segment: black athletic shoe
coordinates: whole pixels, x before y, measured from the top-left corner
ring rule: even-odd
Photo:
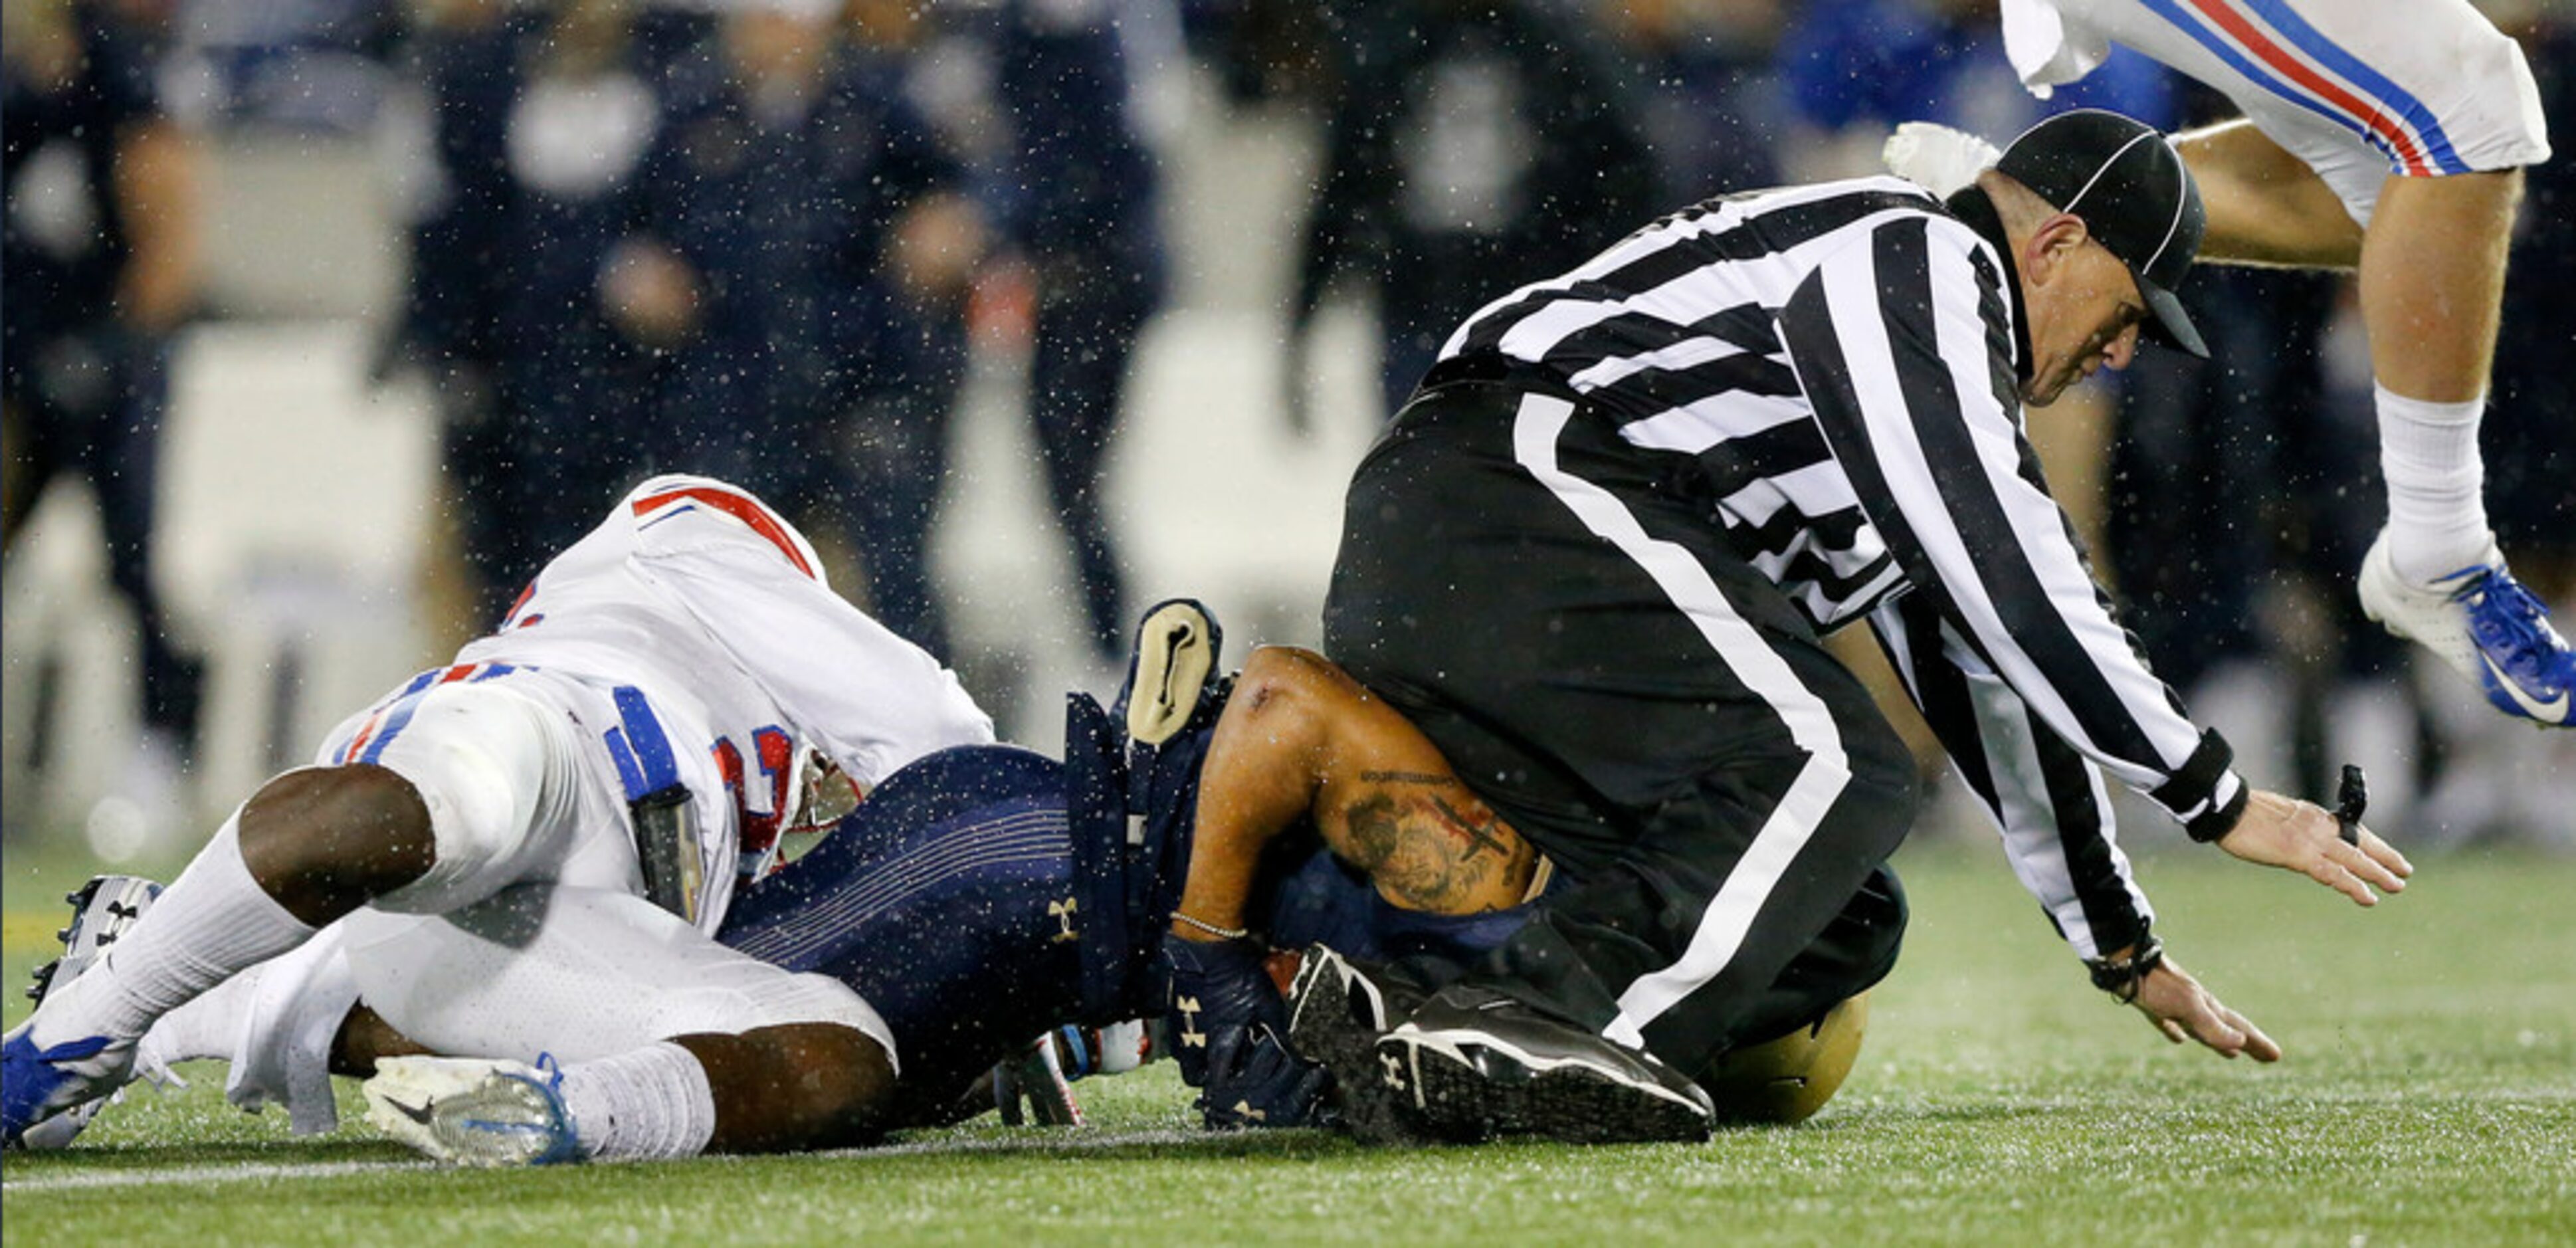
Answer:
[[[1421,1124],[1443,1139],[1470,1143],[1505,1135],[1536,1135],[1573,1143],[1694,1142],[1709,1138],[1714,1107],[1704,1090],[1656,1059],[1497,993],[1454,984],[1432,996],[1373,1046],[1386,1082]]]
[[[1330,1101],[1344,1126],[1363,1143],[1392,1145],[1436,1143],[1442,1138],[1426,1131],[1389,1084],[1374,1048],[1378,1039],[1403,1020],[1428,992],[1386,969],[1354,962],[1318,943],[1306,950],[1290,993],[1289,1044],[1302,1057],[1324,1065],[1334,1078]]]

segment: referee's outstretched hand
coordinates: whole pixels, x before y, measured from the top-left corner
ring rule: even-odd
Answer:
[[[2283,1055],[2280,1046],[2242,1015],[2229,1008],[2168,956],[2144,977],[2133,1005],[2168,1039],[2178,1045],[2189,1039],[2228,1059],[2247,1055],[2261,1062],[2275,1062]]]
[[[2414,870],[2406,858],[2363,825],[2355,824],[2356,840],[2345,842],[2335,816],[2320,806],[2267,791],[2254,790],[2236,826],[2217,843],[2229,854],[2247,861],[2296,871],[2344,894],[2363,907],[2377,904],[2378,893],[2399,893]]]

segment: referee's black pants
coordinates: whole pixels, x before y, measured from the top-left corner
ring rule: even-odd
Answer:
[[[1916,803],[1913,759],[1858,680],[1830,654],[1779,590],[1726,544],[1701,492],[1681,488],[1571,400],[1483,382],[1428,390],[1403,412],[1355,473],[1325,618],[1327,650],[1338,663],[1405,712],[1445,753],[1459,774],[1567,874],[1524,928],[1466,978],[1650,1051],[1695,1077],[1730,1046],[1769,1039],[1883,976],[1893,963],[1905,908],[1884,862],[1911,826]]]

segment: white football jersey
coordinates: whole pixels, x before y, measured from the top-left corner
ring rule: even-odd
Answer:
[[[747,491],[709,478],[663,475],[635,488],[601,525],[545,566],[494,633],[463,648],[452,667],[422,674],[376,709],[381,719],[405,696],[442,681],[492,679],[532,671],[541,677],[517,683],[527,692],[548,691],[599,746],[582,760],[608,792],[629,800],[682,784],[688,791],[703,839],[697,921],[709,933],[721,924],[734,882],[771,861],[782,822],[793,816],[808,759],[819,754],[867,789],[907,763],[946,747],[992,742],[992,723],[947,668],[830,591],[816,555],[803,536]],[[338,737],[342,762],[362,760],[371,730],[362,717]]]

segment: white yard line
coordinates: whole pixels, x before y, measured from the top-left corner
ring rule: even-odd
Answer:
[[[158,1169],[128,1169],[0,1179],[0,1193],[12,1195],[34,1192],[181,1185],[216,1185],[249,1181],[282,1181],[337,1178],[355,1175],[445,1169],[425,1161],[360,1161],[287,1164],[253,1162]],[[1037,1152],[1079,1152],[1137,1146],[1172,1146],[1202,1143],[1219,1138],[1193,1129],[1171,1128],[1115,1132],[1080,1130],[962,1139],[937,1139],[816,1153],[817,1158],[861,1160],[871,1157],[948,1153]]]
[[[397,1161],[393,1162],[336,1162],[289,1164],[248,1162],[225,1165],[193,1166],[170,1169],[142,1169],[87,1172],[63,1175],[0,1180],[0,1193],[13,1194],[63,1190],[191,1184],[213,1185],[245,1181],[265,1181],[330,1178],[361,1174],[435,1169],[428,1161]]]

